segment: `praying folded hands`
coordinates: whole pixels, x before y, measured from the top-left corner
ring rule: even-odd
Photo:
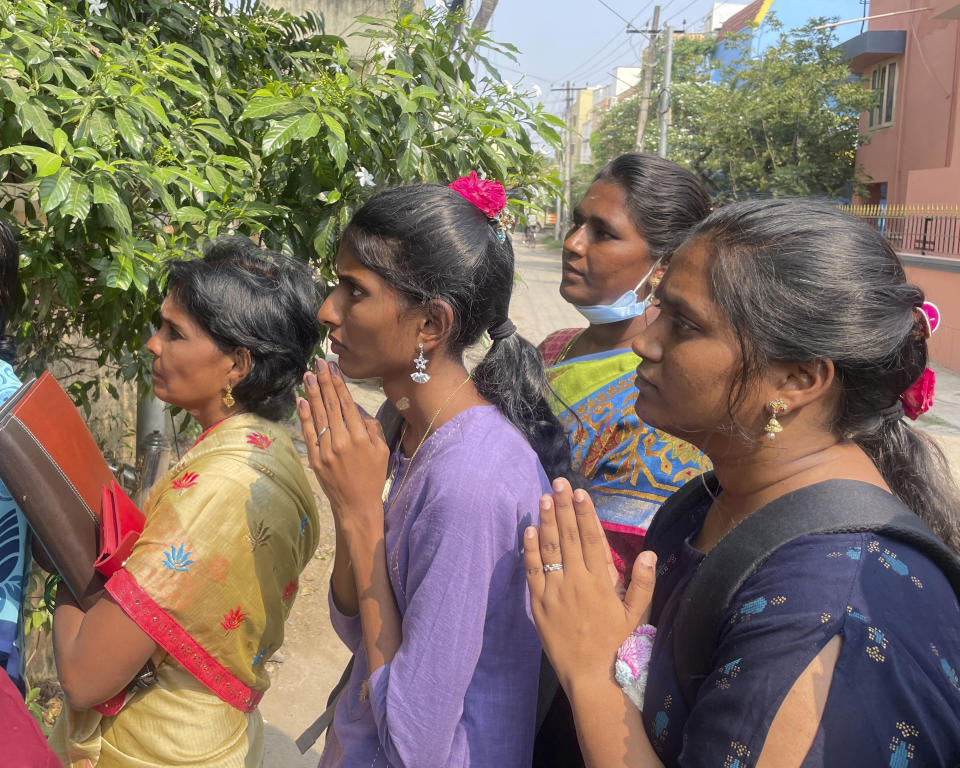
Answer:
[[[612,680],[617,650],[638,625],[647,622],[654,587],[656,556],[651,552],[640,553],[634,566],[630,585],[622,599],[611,579],[609,547],[589,496],[584,490],[573,491],[566,480],[558,479],[553,482],[553,494],[541,497],[539,529],[529,526],[524,536],[526,570],[534,618],[545,650],[565,690],[581,681]]]

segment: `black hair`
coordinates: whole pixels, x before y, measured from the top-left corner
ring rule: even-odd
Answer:
[[[453,189],[438,185],[411,185],[379,192],[358,210],[344,233],[343,242],[363,266],[384,278],[409,306],[422,307],[437,299],[447,303],[453,311],[454,323],[447,342],[447,353],[457,359],[486,332],[507,320],[514,278],[514,254],[509,238],[499,241],[496,224]],[[473,369],[472,377],[479,394],[491,403],[526,437],[549,477],[572,477],[570,448],[563,429],[550,407],[550,392],[541,357],[537,350],[516,332],[495,340],[480,363]]]
[[[11,365],[16,361],[17,347],[14,337],[6,333],[6,327],[12,311],[16,306],[19,287],[18,271],[19,267],[19,249],[12,231],[0,220],[0,358]]]
[[[960,552],[960,526],[956,517],[960,497],[943,454],[931,439],[900,420],[883,414],[926,369],[928,352],[917,312],[924,300],[922,289],[910,283],[896,254],[877,229],[823,204],[800,200],[757,200],[731,204],[713,213],[690,233],[690,241],[704,245],[712,256],[710,270],[714,298],[731,322],[739,338],[743,363],[729,401],[731,414],[756,377],[769,363],[832,360],[839,394],[832,417],[832,428],[839,438],[855,442],[868,454],[895,495],[930,525],[954,551]]]
[[[710,198],[701,180],[690,171],[673,162],[657,156],[643,153],[627,153],[609,162],[594,178],[594,182],[601,181],[617,184],[625,192],[627,208],[632,222],[647,243],[652,261],[666,262],[683,241],[689,229],[707,216],[711,208]]]
[[[260,248],[248,239],[236,235],[211,240],[200,259],[168,261],[165,265],[170,293],[191,318],[207,332],[224,354],[245,347],[252,357],[250,371],[233,389],[233,396],[242,408],[271,420],[278,420],[288,415],[294,406],[294,389],[306,371],[310,355],[319,339],[318,300],[316,287],[307,266],[292,259]]]

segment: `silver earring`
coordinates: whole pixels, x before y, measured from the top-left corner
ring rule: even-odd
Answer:
[[[419,384],[425,384],[431,379],[430,375],[426,373],[426,368],[428,361],[423,354],[423,344],[419,343],[419,355],[413,361],[416,367],[416,371],[410,374],[412,380]]]

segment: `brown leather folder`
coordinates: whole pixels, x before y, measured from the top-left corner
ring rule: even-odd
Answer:
[[[73,402],[49,372],[44,372],[40,377],[23,385],[0,409],[0,477],[22,511],[44,550],[84,610],[89,609],[102,592],[105,579],[94,567],[99,545],[99,518],[102,489],[114,482],[114,477]]]

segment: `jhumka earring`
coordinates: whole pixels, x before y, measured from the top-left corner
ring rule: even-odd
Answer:
[[[431,379],[430,375],[426,373],[426,368],[428,361],[423,354],[423,344],[419,343],[419,355],[413,361],[416,367],[416,371],[410,374],[412,380],[419,384],[425,384]]]
[[[225,407],[232,408],[235,404],[235,399],[232,394],[232,386],[227,382],[225,389],[225,393],[222,398],[222,401]]]
[[[788,411],[788,404],[783,400],[779,398],[768,403],[768,407],[771,412],[771,416],[764,429],[769,439],[774,440],[777,434],[783,431],[783,427],[778,421],[777,416]]]

